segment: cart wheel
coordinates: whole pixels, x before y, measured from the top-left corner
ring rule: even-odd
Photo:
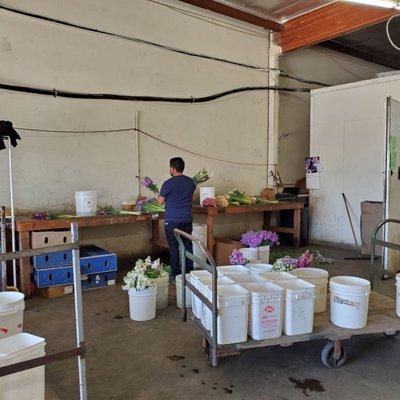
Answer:
[[[321,353],[321,358],[324,365],[329,368],[338,368],[344,365],[345,362],[347,357],[346,351],[342,345],[340,347],[340,355],[339,359],[335,360],[334,357],[334,342],[329,341],[324,347]]]
[[[394,338],[400,335],[400,331],[397,331],[393,333],[383,333],[384,336],[390,338]]]

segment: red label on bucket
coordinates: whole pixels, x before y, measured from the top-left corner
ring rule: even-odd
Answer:
[[[268,313],[272,313],[275,309],[275,307],[273,306],[267,306],[264,310]]]
[[[8,333],[8,329],[6,328],[0,328],[0,332],[5,333],[3,334],[7,334]]]

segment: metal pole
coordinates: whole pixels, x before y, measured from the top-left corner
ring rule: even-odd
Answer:
[[[79,249],[72,250],[74,286],[75,319],[76,325],[76,333],[77,347],[85,347],[84,341],[83,318],[82,298],[81,283],[80,258],[80,253]],[[85,358],[79,355],[78,360],[79,386],[80,400],[87,400],[86,374],[86,369]],[[71,223],[71,238],[73,243],[77,245],[79,240],[78,228],[77,223]]]
[[[5,208],[3,205],[0,210],[0,234],[1,252],[4,253],[6,252],[6,244],[5,229],[6,231],[5,222]],[[0,284],[0,291],[4,291],[7,290],[7,265],[6,261],[2,261],[1,263]]]
[[[8,152],[9,158],[9,183],[10,197],[11,219],[12,241],[12,251],[15,252],[16,250],[15,223],[14,201],[13,186],[13,182],[12,153],[11,148],[12,146],[9,140]],[[17,286],[17,279],[16,262],[16,258],[13,261],[13,285],[15,289]]]
[[[345,195],[343,192],[342,195],[344,202],[348,218],[352,232],[355,244],[358,250],[358,243],[355,232],[353,224],[348,206],[347,200]]]

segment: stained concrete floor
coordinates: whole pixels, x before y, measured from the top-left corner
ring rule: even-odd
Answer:
[[[320,360],[320,353],[326,341],[320,341],[296,344],[290,347],[273,347],[245,351],[240,355],[220,360],[218,368],[209,367],[200,348],[201,335],[192,322],[182,323],[172,292],[169,307],[157,313],[157,317],[153,321],[142,323],[131,321],[129,317],[127,294],[118,286],[83,292],[85,333],[88,351],[87,366],[88,398],[99,400],[146,400],[199,399],[266,400],[338,399],[349,400],[400,400],[400,338],[387,338],[381,335],[360,337],[344,342],[348,355],[348,362],[341,368],[332,370],[323,366]],[[49,300],[35,297],[28,301],[25,316],[25,331],[45,337],[49,353],[74,346],[73,296]],[[78,399],[76,360],[69,360],[46,366],[46,382],[60,399]],[[343,257],[355,254],[347,250],[320,248],[324,255],[334,258],[337,262],[327,266],[331,275],[345,274],[368,277],[369,262],[362,260],[344,260]],[[393,279],[385,282],[377,281],[376,290],[391,297],[395,295]]]

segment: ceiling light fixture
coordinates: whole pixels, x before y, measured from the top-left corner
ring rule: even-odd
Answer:
[[[397,10],[400,10],[400,1],[380,0],[347,0],[347,1],[355,3],[373,6],[387,8],[393,8]]]

